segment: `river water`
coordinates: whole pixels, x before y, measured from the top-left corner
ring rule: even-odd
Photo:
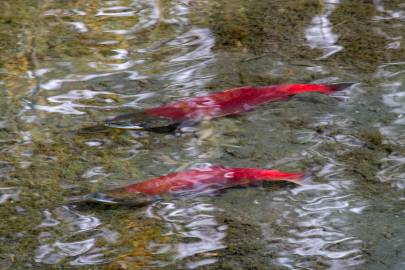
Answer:
[[[400,0],[385,1],[325,0],[201,0],[71,0],[3,0],[0,4],[0,213],[0,270],[17,269],[405,269],[405,35],[405,4]],[[183,98],[244,85],[267,85],[281,83],[331,83],[354,82],[354,86],[334,97],[317,94],[299,95],[287,101],[272,103],[240,116],[204,122],[181,133],[161,134],[138,131],[112,131],[82,135],[80,129],[112,116]],[[228,190],[223,195],[167,198],[142,208],[71,205],[67,203],[73,197],[90,192],[110,189],[152,177],[207,164],[220,164],[225,166],[273,168],[287,171],[306,172],[310,175],[303,186],[278,184]]]

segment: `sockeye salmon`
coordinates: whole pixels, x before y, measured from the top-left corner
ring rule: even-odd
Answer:
[[[351,86],[353,83],[342,83],[338,84],[290,84],[256,87],[248,86],[217,92],[204,96],[200,96],[184,99],[156,107],[146,109],[138,112],[121,115],[104,122],[105,126],[124,129],[143,130],[148,130],[158,132],[164,132],[171,131],[179,125],[183,123],[196,123],[203,120],[215,118],[230,115],[240,114],[251,110],[258,106],[269,102],[281,100],[291,97],[298,94],[309,92],[316,92],[328,95]]]
[[[285,181],[298,184],[304,174],[284,172],[276,170],[253,168],[228,168],[220,166],[211,166],[209,167],[192,169],[185,171],[177,172],[151,179],[108,191],[103,193],[98,192],[87,195],[83,200],[87,202],[98,202],[115,204],[116,203],[126,203],[139,206],[148,204],[165,194],[198,194],[217,191],[236,186],[248,186],[259,182],[272,181]]]

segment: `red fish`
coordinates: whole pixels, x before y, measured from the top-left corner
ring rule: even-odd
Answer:
[[[263,104],[288,98],[297,94],[308,92],[316,92],[326,94],[330,94],[344,89],[352,85],[351,83],[342,83],[340,84],[290,84],[256,87],[249,86],[231,89],[220,92],[216,92],[205,96],[200,96],[184,99],[160,106],[146,109],[140,112],[122,115],[110,120],[105,121],[105,125],[116,128],[133,129],[146,129],[158,131],[158,127],[168,127],[186,122],[198,122],[205,119],[210,119],[224,116],[243,113]]]
[[[273,170],[254,168],[228,168],[220,166],[210,166],[212,167],[201,168],[178,172],[136,183],[120,188],[108,191],[104,193],[95,193],[91,194],[86,198],[88,201],[113,203],[124,202],[130,202],[138,205],[142,205],[155,201],[157,196],[168,194],[175,194],[185,192],[196,194],[208,191],[217,191],[236,186],[248,186],[259,182],[270,181],[285,181],[299,184],[300,179],[305,175],[298,173],[292,173]]]

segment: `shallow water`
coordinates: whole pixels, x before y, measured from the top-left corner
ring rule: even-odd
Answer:
[[[362,269],[405,269],[405,245],[405,138],[404,134],[405,96],[405,5],[400,1],[311,1],[157,0],[67,1],[7,0],[0,3],[0,213],[0,269]],[[244,85],[265,85],[279,83],[329,83],[356,82],[355,86],[336,97],[307,94],[267,105],[241,116],[212,120],[174,135],[112,130],[104,133],[81,134],[80,129],[109,117],[181,98]],[[275,184],[249,188],[231,189],[221,195],[180,198],[166,198],[141,209],[69,205],[66,201],[80,194],[113,188],[151,177],[206,164],[221,164],[227,166],[273,168],[311,174],[303,186]]]

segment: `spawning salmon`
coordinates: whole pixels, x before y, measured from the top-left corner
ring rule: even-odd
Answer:
[[[142,111],[121,115],[104,122],[105,126],[122,129],[143,130],[147,130],[159,132],[166,132],[174,130],[177,126],[183,123],[196,123],[206,119],[210,119],[230,115],[240,114],[251,110],[260,105],[270,102],[286,99],[295,95],[308,92],[316,92],[328,95],[346,88],[350,87],[353,83],[341,83],[339,84],[287,84],[256,87],[248,86],[230,89],[203,96],[191,97],[156,107],[148,108]]]
[[[145,205],[154,201],[163,195],[168,194],[174,195],[177,194],[198,194],[217,191],[236,186],[248,186],[259,182],[272,181],[285,181],[298,184],[305,174],[285,172],[274,170],[255,168],[230,168],[219,166],[211,166],[209,167],[192,169],[184,171],[171,173],[167,175],[158,177],[101,193],[98,192],[90,194],[85,197],[85,201],[89,202],[116,203],[127,203],[140,206]]]

